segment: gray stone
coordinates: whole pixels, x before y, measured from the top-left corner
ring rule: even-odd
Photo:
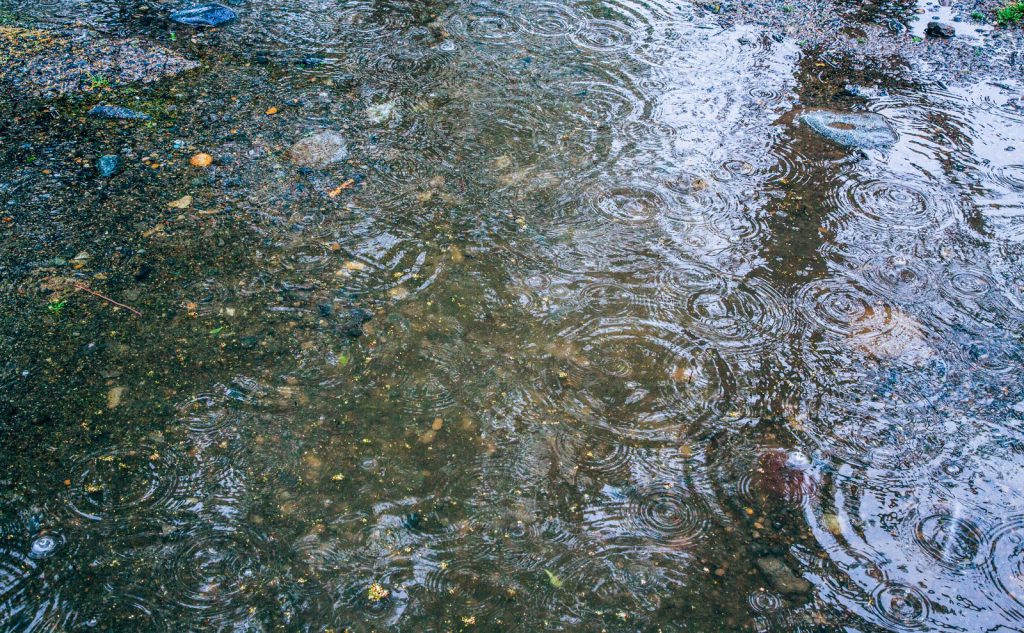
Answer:
[[[328,130],[304,138],[295,143],[289,150],[289,156],[293,163],[302,167],[321,168],[331,164],[343,161],[348,157],[347,143],[342,135],[334,131]]]
[[[100,157],[97,163],[97,169],[99,174],[103,177],[108,178],[113,176],[120,172],[123,167],[123,161],[121,157],[117,155],[105,155]]]
[[[881,148],[891,146],[897,139],[897,135],[882,116],[870,113],[842,113],[823,110],[815,110],[804,114],[799,118],[820,135],[836,143],[849,148]]]
[[[951,38],[955,36],[955,28],[951,25],[944,23],[932,21],[928,23],[925,30],[926,36],[934,38]]]
[[[812,586],[808,581],[796,575],[782,559],[771,557],[764,557],[756,560],[756,565],[769,580],[774,588],[781,593],[789,595],[805,595],[811,592]]]
[[[171,13],[170,19],[175,22],[192,26],[203,26],[216,27],[227,23],[237,18],[237,14],[232,9],[216,3],[209,3],[190,8],[178,10]]]
[[[88,115],[94,118],[117,120],[150,120],[150,116],[122,106],[98,105],[89,110]]]

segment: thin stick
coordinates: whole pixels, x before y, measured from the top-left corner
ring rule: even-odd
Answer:
[[[74,285],[77,289],[85,291],[110,303],[114,305],[125,309],[142,318],[142,313],[135,309],[96,292],[85,286],[75,283]]]

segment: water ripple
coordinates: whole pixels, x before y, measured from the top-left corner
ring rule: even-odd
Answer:
[[[682,428],[696,424],[710,415],[727,407],[732,375],[730,368],[717,353],[687,340],[675,328],[664,323],[626,319],[606,319],[586,327],[565,330],[559,337],[579,348],[579,356],[573,359],[576,371],[580,372],[580,388],[574,391],[575,410],[596,412],[585,417],[598,426],[634,438],[670,438]],[[628,425],[621,424],[621,420],[630,420]]]
[[[518,13],[523,29],[532,34],[543,37],[559,37],[572,36],[584,26],[584,18],[570,6],[558,3],[541,1],[527,5]]]
[[[943,566],[949,569],[962,569],[976,565],[982,548],[983,537],[981,531],[972,521],[945,513],[939,513],[922,518],[916,522],[913,535],[914,540],[921,549]]]
[[[570,36],[571,41],[582,49],[595,53],[605,54],[626,52],[634,46],[635,33],[624,25],[615,21],[599,19],[590,19],[584,23],[582,28]]]
[[[695,545],[706,533],[710,528],[709,515],[701,499],[673,485],[665,484],[649,486],[630,492],[627,514],[636,532],[656,542],[670,544],[677,548]]]
[[[918,589],[909,585],[893,583],[885,583],[879,585],[872,593],[872,600],[878,614],[886,624],[896,631],[911,631],[928,630],[930,626],[929,619],[931,615],[932,605],[925,593]]]
[[[855,218],[854,222],[881,230],[901,229],[910,231],[922,229],[936,222],[937,218],[927,195],[918,188],[910,184],[898,183],[891,180],[875,180],[852,177],[847,179],[831,193],[833,203],[837,209],[836,218]]]
[[[1024,622],[1024,516],[1014,516],[1006,519],[998,529],[988,536],[984,569],[987,579],[1000,592],[994,598],[1007,615],[1018,623]]]
[[[169,583],[166,588],[168,602],[190,621],[212,628],[243,625],[250,617],[250,604],[267,589],[269,548],[263,538],[236,530],[199,528],[190,532],[185,542],[167,546],[162,558]]]
[[[785,299],[767,283],[757,279],[751,279],[730,283],[721,278],[718,283],[709,287],[694,289],[683,299],[686,315],[693,330],[718,345],[745,350],[760,348],[785,335],[791,330],[790,309]]]
[[[67,502],[73,512],[89,520],[123,519],[139,512],[157,512],[171,508],[181,503],[180,492],[182,476],[177,455],[168,447],[159,448],[143,445],[102,450],[78,460],[70,469]]]

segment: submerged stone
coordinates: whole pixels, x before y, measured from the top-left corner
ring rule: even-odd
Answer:
[[[912,364],[925,362],[935,355],[925,336],[923,326],[912,316],[898,308],[882,305],[876,305],[866,311],[864,315],[854,322],[855,329],[849,340],[851,346],[877,358],[889,360],[901,360]]]
[[[806,580],[795,574],[782,559],[771,557],[764,557],[756,560],[756,565],[765,575],[777,591],[791,596],[809,594],[813,586]]]
[[[391,101],[384,103],[375,105],[368,108],[366,112],[367,119],[371,124],[378,125],[387,122],[396,116],[396,101]]]
[[[111,177],[120,172],[123,166],[123,161],[121,157],[116,155],[104,155],[97,161],[97,169],[100,176],[107,178]]]
[[[926,36],[934,38],[951,38],[955,36],[955,28],[951,25],[944,23],[932,21],[928,23],[925,30]]]
[[[98,105],[89,110],[88,116],[95,118],[114,120],[148,120],[152,117],[143,113],[121,106]]]
[[[799,118],[821,136],[845,147],[863,149],[888,147],[897,140],[896,134],[882,116],[870,113],[842,113],[823,110],[816,110],[804,114]]]
[[[372,319],[372,313],[362,308],[351,308],[348,313],[342,324],[342,330],[345,335],[350,338],[357,338],[363,335],[362,325]]]
[[[343,161],[348,157],[347,144],[344,137],[335,131],[328,130],[299,140],[289,149],[289,156],[293,163],[302,167],[309,167],[320,168],[334,163]]]
[[[237,14],[232,9],[216,3],[211,3],[171,12],[170,19],[178,23],[193,26],[205,26],[216,27],[227,23],[237,18]]]

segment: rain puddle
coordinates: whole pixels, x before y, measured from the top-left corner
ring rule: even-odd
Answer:
[[[95,71],[79,97],[0,96],[0,629],[12,631],[260,631],[482,630],[761,631],[1013,631],[1024,627],[1024,356],[1024,121],[1017,34],[1005,29],[916,42],[931,17],[970,19],[960,5],[923,7],[821,5],[840,46],[824,45],[805,5],[764,4],[764,22],[731,5],[626,0],[433,2],[306,0],[224,2],[237,16],[218,29],[177,24],[168,15],[188,2],[0,2],[0,20],[115,40],[141,37],[200,64],[159,82],[126,85]],[[131,108],[149,118],[109,120],[88,113],[97,104]]]

